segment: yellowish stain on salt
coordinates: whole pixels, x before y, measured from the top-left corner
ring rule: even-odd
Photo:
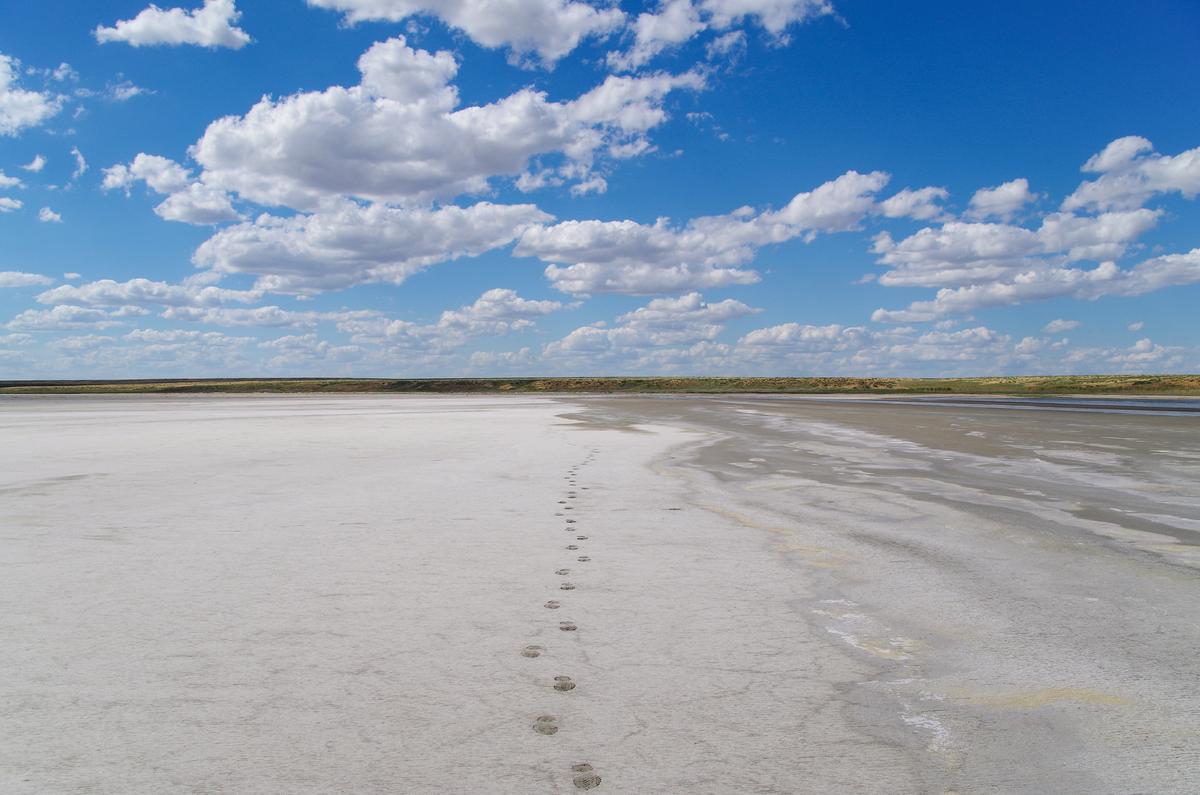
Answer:
[[[983,694],[961,690],[948,692],[951,697],[970,703],[1001,708],[1030,709],[1060,702],[1072,702],[1097,705],[1118,706],[1132,704],[1131,700],[1124,697],[1081,688],[1047,688],[1033,691],[1020,691],[998,694]]]

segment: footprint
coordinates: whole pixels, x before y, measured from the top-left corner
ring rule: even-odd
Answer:
[[[544,607],[551,609],[558,609],[561,607],[561,603],[556,600],[550,600],[545,603]]]
[[[586,562],[590,561],[590,557],[586,556],[580,556],[576,559],[580,562]]]
[[[544,735],[552,735],[557,733],[559,729],[556,716],[543,715],[536,718],[533,724],[533,730],[538,733]]]
[[[536,645],[529,645],[524,648],[521,653],[523,657],[531,658],[535,658],[540,656],[545,651],[544,647]]]
[[[569,545],[565,547],[568,550],[577,550],[580,548],[576,545]]]
[[[578,626],[574,623],[569,621],[561,621],[559,627],[561,631],[576,631]]]
[[[562,569],[556,570],[555,574],[558,576],[566,576],[570,574],[570,569]]]
[[[565,522],[569,524],[573,524],[577,523],[577,520],[571,519],[566,519]]]
[[[560,590],[569,591],[575,589],[575,585],[569,582],[565,582],[560,585]]]
[[[601,785],[601,777],[597,774],[595,774],[592,765],[585,763],[572,765],[571,771],[580,775],[574,776],[573,783],[578,789],[585,790],[593,789]]]
[[[557,504],[564,505],[567,503],[563,500],[559,500],[561,501],[557,501]]]
[[[583,541],[584,540],[588,540],[588,536],[584,535],[579,535],[581,536],[577,536],[577,540]]]
[[[573,510],[573,506],[568,505],[564,507],[564,510]]]
[[[555,689],[561,692],[567,692],[574,689],[576,686],[569,676],[556,676],[554,688]]]

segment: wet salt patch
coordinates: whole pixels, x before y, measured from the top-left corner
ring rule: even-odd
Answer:
[[[747,462],[731,462],[729,465],[745,469],[757,469],[759,468],[758,464]]]
[[[969,431],[964,435],[980,438],[987,438],[987,433],[980,431]]]
[[[907,712],[901,715],[901,720],[910,727],[920,730],[928,735],[928,746],[930,750],[939,750],[944,747],[950,738],[950,731],[942,722],[927,714],[923,713],[916,714]]]
[[[1200,531],[1200,520],[1174,516],[1170,515],[1149,513],[1139,513],[1127,511],[1128,515],[1147,520],[1179,529],[1194,531]]]
[[[766,459],[760,458],[750,458],[749,461],[756,463],[766,463]]]

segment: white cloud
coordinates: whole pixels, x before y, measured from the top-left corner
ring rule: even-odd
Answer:
[[[6,324],[7,328],[15,330],[59,330],[83,328],[104,328],[122,325],[123,321],[117,319],[130,313],[113,313],[100,309],[63,305],[44,310],[31,309],[23,311]]]
[[[39,211],[38,216],[38,220],[43,223],[62,223],[63,220],[61,215],[48,207],[42,207]]]
[[[1136,332],[1140,331],[1145,327],[1145,323],[1142,321],[1136,321],[1128,324],[1126,328],[1132,332]]]
[[[376,204],[365,206],[346,202],[325,212],[282,218],[264,214],[255,220],[221,230],[197,249],[193,262],[221,273],[251,273],[260,277],[255,287],[275,292],[310,293],[374,282],[399,283],[436,263],[474,255],[511,243],[527,226],[551,219],[533,205],[499,205],[483,202],[467,207],[448,206],[435,209],[405,209]]]
[[[1074,364],[1101,363],[1128,372],[1145,372],[1149,370],[1167,370],[1177,368],[1183,363],[1182,348],[1174,346],[1165,346],[1155,343],[1150,338],[1143,338],[1127,348],[1080,348],[1069,352],[1065,360]]]
[[[24,170],[34,173],[42,171],[47,161],[45,157],[40,154],[37,154],[30,163],[20,167]]]
[[[906,188],[879,204],[883,216],[894,218],[906,217],[918,220],[929,220],[942,215],[945,210],[937,203],[948,198],[949,194],[946,189],[938,187],[927,187],[916,190]]]
[[[897,243],[885,232],[875,238],[873,251],[880,255],[879,262],[890,267],[879,279],[886,286],[916,286],[949,287],[1003,279],[1018,272],[1050,263],[1095,259],[1110,259],[1122,256],[1130,243],[1156,225],[1160,212],[1146,209],[1105,213],[1098,216],[1078,216],[1056,212],[1045,217],[1037,231],[1014,225],[992,223],[948,222],[937,228],[927,227]]]
[[[1088,160],[1082,168],[1084,172],[1101,174],[1097,179],[1083,182],[1063,203],[1064,210],[1089,209],[1103,210],[1114,209],[1129,209],[1139,207],[1157,193],[1179,192],[1191,200],[1200,192],[1200,147],[1185,151],[1174,157],[1156,154],[1150,141],[1138,136],[1128,136],[1113,141],[1103,150]]]
[[[645,306],[618,317],[615,326],[595,325],[577,328],[561,339],[546,345],[545,355],[549,357],[573,357],[584,356],[591,358],[642,356],[648,349],[672,346],[687,346],[714,340],[723,330],[727,321],[753,314],[760,311],[730,298],[713,304],[705,302],[699,293],[694,292],[679,297],[654,299]]]
[[[587,3],[574,0],[508,0],[504,3],[493,0],[308,0],[309,5],[343,12],[347,21],[353,23],[374,20],[398,22],[415,15],[434,16],[449,26],[463,31],[476,43],[489,48],[508,48],[517,61],[533,55],[549,66],[570,52],[585,38],[607,35],[624,24],[625,15],[618,8],[597,8]]]
[[[35,274],[16,271],[0,271],[0,288],[15,288],[35,286],[46,286],[53,283],[53,279],[39,274]]]
[[[201,181],[192,181],[191,172],[174,161],[160,156],[139,153],[129,165],[120,164],[104,169],[103,191],[122,189],[128,194],[132,185],[143,180],[153,192],[168,195],[165,200],[155,207],[155,213],[166,220],[176,221],[199,225],[211,225],[226,221],[240,220],[241,216],[233,207],[228,194]]]
[[[575,294],[602,293],[655,294],[754,283],[760,278],[756,272],[739,267],[751,261],[759,247],[801,237],[809,241],[819,233],[855,230],[867,216],[885,212],[873,196],[886,185],[889,176],[881,171],[864,174],[851,171],[808,192],[797,193],[781,210],[756,213],[752,208],[742,208],[726,215],[695,218],[682,227],[673,227],[665,217],[650,225],[631,221],[566,221],[552,226],[528,228],[522,235],[514,251],[519,256],[535,256],[549,264],[544,273],[557,290]],[[910,209],[925,207],[924,202],[909,202]]]
[[[563,309],[561,302],[523,299],[514,290],[498,288],[486,291],[473,304],[454,310],[445,310],[434,324],[421,324],[408,321],[383,318],[353,319],[338,323],[339,330],[352,335],[352,342],[382,345],[386,347],[426,351],[442,352],[460,347],[472,339],[485,336],[498,336],[532,327],[535,319]]]
[[[222,326],[293,327],[312,327],[321,322],[341,323],[350,321],[379,317],[379,312],[372,310],[346,310],[327,312],[287,310],[275,305],[250,308],[237,308],[177,305],[167,307],[160,316],[170,320],[177,320]]]
[[[155,93],[154,91],[138,86],[127,80],[114,84],[110,85],[107,90],[109,97],[116,102],[125,102],[136,97]]]
[[[263,98],[242,117],[230,116],[213,122],[190,152],[204,168],[203,181],[261,204],[311,210],[333,197],[348,196],[377,201],[410,203],[488,191],[492,177],[521,175],[535,156],[555,156],[563,160],[562,175],[577,181],[586,181],[597,158],[621,158],[649,150],[645,135],[666,120],[665,97],[674,90],[703,88],[705,80],[697,74],[609,77],[594,89],[569,102],[550,102],[544,93],[526,88],[490,104],[456,108],[457,93],[448,82],[456,67],[450,54],[412,50],[401,36],[372,46],[359,62],[364,84],[296,94],[282,99]]]
[[[1038,196],[1030,191],[1028,180],[1021,177],[992,188],[984,188],[977,191],[970,201],[966,216],[979,220],[994,217],[1007,221]]]
[[[20,61],[13,57],[0,53],[0,136],[14,136],[23,129],[37,126],[55,115],[62,109],[62,98],[49,92],[30,91],[20,88],[17,83],[20,67]]]
[[[152,4],[131,19],[118,21],[113,27],[98,26],[93,33],[98,43],[124,42],[136,47],[162,45],[197,45],[210,48],[221,47],[239,49],[252,41],[248,34],[234,25],[242,14],[236,9],[234,0],[206,0],[201,8],[188,11],[182,8],[161,9]]]
[[[1135,296],[1168,287],[1200,282],[1200,248],[1185,253],[1161,256],[1146,260],[1129,269],[1122,269],[1111,262],[1105,262],[1093,269],[1062,267],[1043,267],[1017,273],[1003,280],[954,288],[940,289],[933,300],[913,302],[906,310],[876,310],[871,317],[877,322],[920,322],[997,306],[1004,306],[1063,297],[1090,300],[1108,295]]]
[[[833,14],[833,5],[827,0],[700,0],[699,5],[711,18],[711,24],[718,29],[727,28],[746,18],[751,18],[776,38],[783,38],[786,30],[790,25]]]
[[[656,13],[641,13],[631,26],[635,38],[633,46],[626,52],[611,52],[606,56],[609,66],[620,69],[635,69],[645,64],[664,49],[682,44],[707,27],[701,20],[699,9],[693,5],[692,0],[662,0]]]
[[[1073,330],[1081,326],[1081,322],[1074,320],[1056,319],[1047,323],[1043,329],[1046,333],[1057,334]]]
[[[251,290],[232,290],[209,285],[173,284],[141,278],[120,282],[106,279],[79,285],[62,285],[38,295],[37,300],[44,304],[71,304],[101,307],[138,306],[214,307],[230,303],[253,303],[261,299],[263,292]]]
[[[610,52],[607,57],[608,64],[615,69],[629,70],[641,67],[661,52],[678,46],[707,30],[724,31],[747,20],[762,27],[779,43],[787,43],[786,29],[790,26],[834,13],[832,4],[824,0],[694,0],[660,0],[656,11],[641,13],[630,26],[634,39],[632,46],[625,52]],[[725,55],[744,45],[745,35],[743,31],[731,31],[711,42],[708,49],[710,58]]]
[[[75,167],[72,174],[71,179],[76,180],[88,171],[88,163],[78,147],[72,147],[70,154],[75,158]]]
[[[24,206],[22,201],[6,197],[0,197],[0,213],[6,213],[21,209]]]

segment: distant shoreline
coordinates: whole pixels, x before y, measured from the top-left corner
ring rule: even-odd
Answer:
[[[807,377],[786,378],[692,377],[425,378],[415,379],[359,378],[265,378],[86,380],[0,380],[0,394],[104,394],[307,393],[506,394],[749,394],[971,395],[1142,396],[1200,396],[1200,375],[1088,375],[1084,376],[1018,376],[958,378],[887,378]]]

